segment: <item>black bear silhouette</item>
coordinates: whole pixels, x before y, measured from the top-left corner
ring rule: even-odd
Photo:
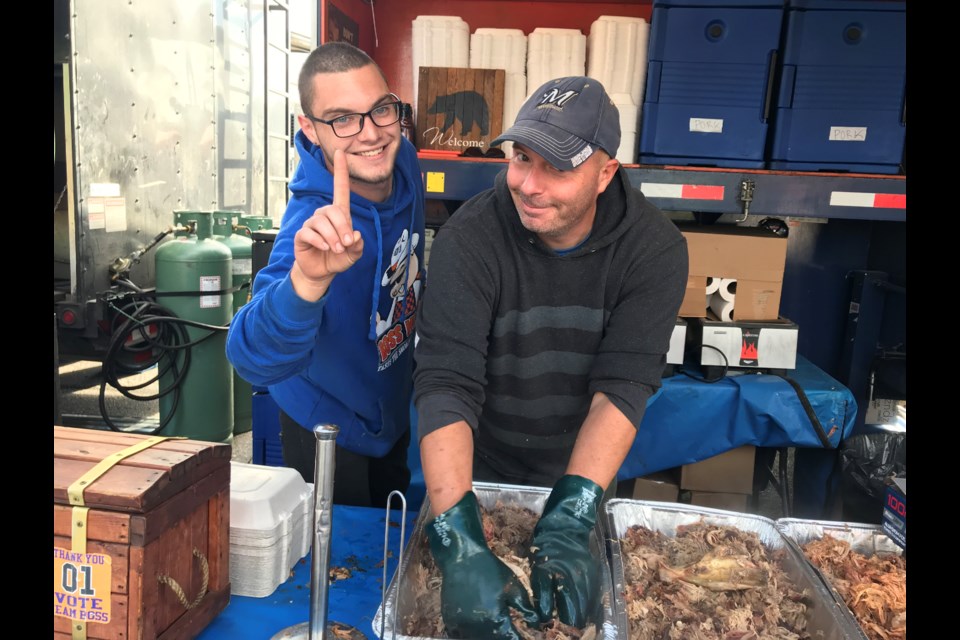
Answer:
[[[446,95],[438,95],[428,110],[429,114],[445,113],[445,118],[442,131],[448,131],[459,118],[461,122],[461,135],[467,135],[473,128],[476,123],[480,125],[480,134],[485,137],[488,133],[489,123],[488,105],[482,95],[474,91],[464,91]]]

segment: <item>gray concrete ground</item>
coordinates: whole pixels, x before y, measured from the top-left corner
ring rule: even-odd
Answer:
[[[64,426],[95,428],[109,428],[103,416],[104,408],[108,418],[120,428],[125,431],[152,433],[160,424],[158,400],[142,401],[129,399],[108,384],[104,387],[102,408],[100,400],[102,378],[100,361],[78,361],[60,366],[60,388],[59,405],[61,417],[60,424]],[[252,462],[252,432],[234,435],[232,460],[240,462]],[[145,383],[155,376],[154,369],[121,379],[122,386],[129,388]],[[135,392],[139,396],[156,395],[158,388],[157,383],[152,383]]]

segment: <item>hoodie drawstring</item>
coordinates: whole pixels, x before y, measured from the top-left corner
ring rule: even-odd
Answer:
[[[368,338],[375,341],[377,338],[376,327],[379,304],[380,290],[382,286],[380,279],[382,276],[382,265],[383,243],[381,223],[379,212],[373,207],[373,217],[375,224],[377,239],[377,266],[374,272],[374,278],[372,300],[372,307],[370,315],[370,326]],[[394,200],[394,214],[396,205]]]

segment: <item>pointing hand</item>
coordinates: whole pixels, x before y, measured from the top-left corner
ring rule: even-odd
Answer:
[[[296,234],[294,240],[295,265],[292,274],[295,289],[302,298],[315,301],[323,295],[335,275],[349,269],[362,255],[364,243],[360,232],[353,229],[350,208],[350,182],[345,153],[336,149],[333,159],[333,203],[317,209]]]

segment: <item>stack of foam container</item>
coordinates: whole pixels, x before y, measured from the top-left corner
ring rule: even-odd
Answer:
[[[471,35],[470,46],[470,67],[480,69],[505,69],[503,125],[504,132],[514,123],[516,116],[526,97],[527,91],[526,63],[527,57],[527,36],[519,29],[479,28]],[[512,142],[500,145],[507,157],[511,156]]]
[[[422,15],[415,18],[412,22],[412,40],[413,92],[412,101],[415,111],[419,100],[419,67],[436,67],[469,68],[470,42],[470,33],[468,24],[461,18],[457,16]],[[416,121],[416,111],[413,119]]]
[[[576,29],[547,28],[537,28],[529,34],[527,50],[527,89],[526,93],[528,97],[547,81],[557,78],[584,75],[586,67],[586,36]]]
[[[309,552],[312,542],[313,515],[312,485],[306,483],[296,470],[286,467],[278,467],[232,462],[230,488],[230,572],[231,594],[252,597],[266,597],[273,593],[288,577],[295,564]]]
[[[611,16],[600,16],[591,26],[587,42],[587,75],[601,81],[620,112],[621,140],[617,158],[621,163],[629,164],[636,163],[637,140],[643,100],[647,63],[646,59],[650,25],[642,18]]]

